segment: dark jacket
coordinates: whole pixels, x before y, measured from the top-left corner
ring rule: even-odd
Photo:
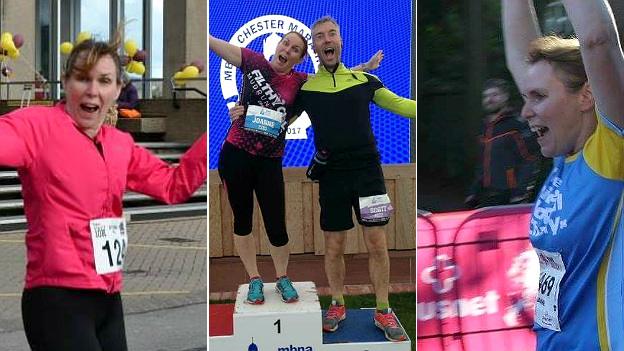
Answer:
[[[526,123],[517,119],[517,114],[510,109],[505,109],[492,121],[484,121],[480,138],[480,157],[475,174],[475,179],[470,190],[470,195],[475,195],[478,202],[480,197],[486,197],[490,194],[497,194],[504,193],[508,199],[523,197],[527,194],[527,187],[534,181],[537,161],[539,157],[539,146],[533,134]]]
[[[137,90],[132,83],[129,83],[122,88],[120,94],[117,101],[118,108],[129,109],[136,109],[138,106],[138,101],[139,103]]]

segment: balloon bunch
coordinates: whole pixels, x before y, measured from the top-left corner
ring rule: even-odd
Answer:
[[[60,44],[60,50],[61,54],[65,55],[69,55],[73,49],[74,45],[70,42],[64,42]],[[76,45],[77,45],[86,40],[92,39],[92,37],[91,33],[87,32],[80,32],[77,37],[76,40]]]
[[[177,85],[184,85],[186,79],[193,78],[197,77],[204,69],[204,62],[199,59],[193,61],[187,65],[186,64],[181,67],[178,72],[175,73],[173,79]]]
[[[5,32],[0,35],[0,57],[1,65],[0,72],[4,77],[8,77],[12,75],[13,71],[5,62],[7,58],[16,59],[20,56],[19,48],[24,44],[24,37],[20,34],[13,34],[9,32]]]
[[[127,72],[132,73],[139,75],[143,75],[146,69],[145,68],[144,63],[147,58],[147,52],[144,50],[139,50],[135,41],[133,40],[126,40],[124,44],[124,48],[126,55],[122,56],[121,61],[123,67],[124,65]]]
[[[147,52],[144,50],[138,50],[136,42],[133,40],[126,40],[124,43],[124,47],[125,55],[121,55],[121,63],[127,72],[139,75],[143,75],[146,69],[144,63],[147,57]],[[75,46],[70,42],[63,42],[60,46],[60,52],[64,55],[69,55]],[[80,32],[77,37],[76,41],[76,45],[80,44],[81,42],[92,38],[90,32]]]

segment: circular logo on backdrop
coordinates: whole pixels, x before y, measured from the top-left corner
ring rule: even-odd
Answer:
[[[239,28],[234,34],[229,41],[232,44],[241,47],[246,47],[256,40],[262,40],[262,54],[269,61],[275,52],[277,46],[283,35],[289,32],[294,31],[298,32],[306,38],[308,42],[307,52],[312,60],[315,72],[317,71],[319,62],[318,57],[312,49],[311,30],[301,22],[291,17],[280,15],[267,15],[252,19]],[[238,68],[221,59],[220,72],[220,80],[223,97],[228,107],[231,108],[236,102],[238,95],[238,89],[236,75],[236,69]],[[293,123],[289,126],[286,139],[306,139],[306,130],[311,124],[309,118],[305,112]]]

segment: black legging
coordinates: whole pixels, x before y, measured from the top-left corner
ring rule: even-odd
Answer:
[[[87,290],[50,287],[39,287],[24,290],[22,297],[22,314],[26,336],[32,351],[127,351],[126,339],[121,298],[119,293],[111,294],[96,290]]]
[[[241,236],[249,235],[252,230],[253,208],[253,192],[255,191],[269,241],[274,246],[278,247],[286,245],[289,241],[285,222],[285,197],[281,158],[271,158],[252,155],[245,151],[225,142],[220,154],[219,165],[219,173],[228,194],[229,201],[234,215],[234,234]]]

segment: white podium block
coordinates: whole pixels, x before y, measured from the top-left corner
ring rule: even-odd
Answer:
[[[269,351],[410,351],[410,340],[396,343],[386,341],[381,331],[374,326],[372,317],[375,309],[347,310],[347,319],[340,324],[340,328],[335,333],[322,333],[322,314],[315,285],[311,282],[295,282],[293,284],[299,295],[299,301],[294,303],[283,303],[275,289],[275,283],[266,283],[264,287],[265,303],[261,305],[245,304],[249,284],[239,286],[232,319],[233,327],[233,335],[223,336],[210,336],[209,347],[211,351],[246,351],[250,350]]]
[[[299,301],[292,303],[283,303],[275,289],[275,283],[264,283],[265,304],[259,305],[253,305],[245,303],[249,284],[240,285],[238,290],[233,319],[233,329],[234,335],[230,337],[210,338],[210,350],[236,351],[241,350],[247,350],[252,343],[256,345],[258,350],[310,351],[322,349],[322,317],[316,289],[313,282],[297,282],[293,284],[299,295]]]

